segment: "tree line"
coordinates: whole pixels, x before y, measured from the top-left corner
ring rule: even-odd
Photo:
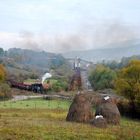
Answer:
[[[140,109],[140,60],[129,60],[127,64],[124,65],[126,66],[119,68],[119,67],[115,69],[108,66],[102,63],[103,64],[98,64],[95,69],[91,70],[90,74],[89,75],[89,81],[91,82],[91,86],[92,86],[94,90],[101,90],[105,89],[110,88],[116,91],[116,93],[128,99],[130,104],[131,104],[131,108],[133,111],[134,113],[137,109],[140,113],[139,107]]]

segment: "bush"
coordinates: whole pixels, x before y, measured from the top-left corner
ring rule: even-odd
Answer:
[[[89,80],[91,84],[91,86],[92,86],[94,90],[99,90],[109,88],[113,88],[113,83],[116,77],[116,75],[115,71],[114,71],[109,68],[102,65],[98,65],[94,70],[92,70],[89,76]]]
[[[66,81],[59,80],[55,80],[57,81],[53,83],[52,86],[52,90],[56,92],[58,92],[66,90],[68,86]]]
[[[117,105],[120,112],[122,116],[124,116],[132,118],[136,118],[140,119],[140,107],[139,109],[140,104],[136,103],[135,102],[136,109],[134,114],[131,103],[127,100],[122,100],[118,102]]]
[[[3,100],[11,98],[12,96],[10,92],[10,88],[9,85],[5,83],[1,83],[0,86],[0,100]]]

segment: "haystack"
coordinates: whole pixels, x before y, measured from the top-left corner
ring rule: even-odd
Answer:
[[[69,111],[66,118],[67,121],[82,122],[88,122],[93,118],[92,107],[91,103],[89,101],[86,97],[85,94],[78,94],[80,95],[76,95],[69,109]]]
[[[96,116],[91,122],[91,126],[92,125],[99,128],[106,128],[107,126],[107,122],[105,118],[98,116],[100,117]]]
[[[116,125],[120,123],[120,113],[118,109],[116,104],[114,102],[112,98],[108,97],[104,97],[99,105],[97,105],[95,116],[98,115],[102,115],[107,121],[107,123]]]

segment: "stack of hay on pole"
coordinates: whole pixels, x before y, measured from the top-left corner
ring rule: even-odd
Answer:
[[[102,99],[100,104],[98,105],[97,106],[95,116],[100,115],[102,115],[107,121],[107,123],[116,125],[119,124],[120,124],[120,113],[117,106],[113,100],[113,99],[108,96],[107,96]]]
[[[66,118],[67,121],[82,122],[88,122],[93,118],[92,107],[91,103],[86,99],[84,94],[78,94],[80,95],[76,95],[69,109],[69,111]]]

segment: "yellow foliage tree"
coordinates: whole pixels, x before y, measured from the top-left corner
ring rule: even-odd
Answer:
[[[3,65],[1,63],[0,66],[0,82],[4,81],[6,77],[6,71]]]
[[[115,86],[118,94],[120,94],[124,96],[131,101],[131,102],[134,106],[136,102],[137,103],[140,102],[140,60],[134,60],[130,62],[125,68],[121,69],[118,75],[118,77],[115,83]]]

